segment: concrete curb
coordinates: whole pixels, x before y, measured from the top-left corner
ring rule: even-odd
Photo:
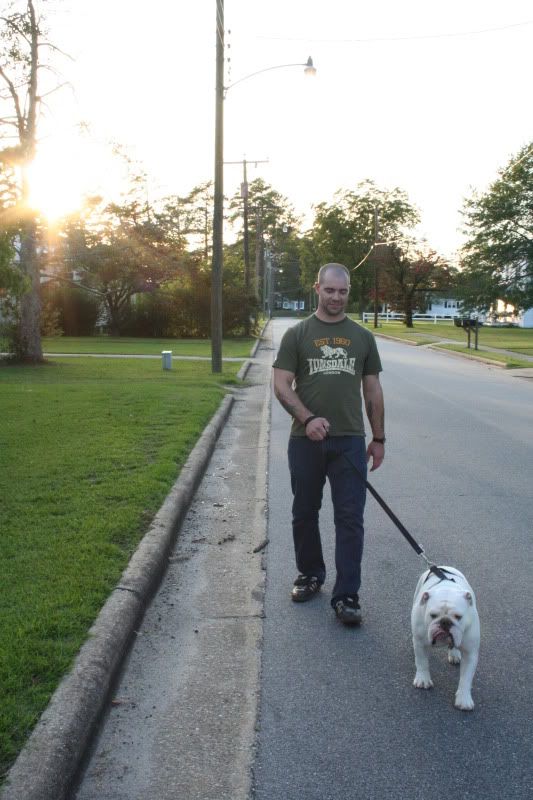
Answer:
[[[92,737],[135,630],[165,570],[168,557],[186,512],[208,464],[221,431],[229,417],[235,398],[227,394],[185,463],[177,480],[131,559],[120,580],[103,607],[76,659],[71,671],[61,682],[9,773],[0,797],[4,800],[63,800],[67,797]],[[239,370],[238,377],[243,380],[253,361],[247,360]],[[260,343],[258,338],[252,354],[252,359]]]
[[[419,346],[417,341],[413,340],[405,339],[387,334],[381,333],[372,329],[371,331],[375,336],[386,339],[406,344],[410,346]]]
[[[432,344],[433,345],[426,345],[427,349],[431,349],[450,356],[481,363],[503,369],[507,369],[505,362],[497,361],[488,357],[478,355],[474,356],[467,353],[463,353],[459,351],[450,350],[444,347],[440,347]],[[484,351],[476,351],[479,353]]]

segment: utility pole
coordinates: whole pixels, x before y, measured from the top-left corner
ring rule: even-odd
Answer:
[[[270,254],[269,262],[270,261],[268,297],[269,318],[272,318],[273,309],[274,301],[275,279],[276,268],[271,253]]]
[[[215,119],[215,161],[214,184],[213,239],[212,270],[211,314],[212,373],[222,373],[222,284],[223,262],[223,113],[224,91],[224,0],[216,0],[216,96]]]
[[[209,250],[208,235],[208,207],[207,202],[204,211],[204,255],[206,263],[208,259]]]
[[[375,297],[374,302],[374,328],[378,329],[378,293],[379,287],[378,268],[376,248],[379,238],[379,226],[378,209],[376,206],[374,209],[374,293]]]
[[[247,167],[249,163],[257,164],[268,163],[268,160],[257,160],[244,158],[242,161],[229,161],[223,162],[227,165],[236,164],[242,164],[243,168],[243,181],[241,184],[241,196],[243,200],[243,218],[244,230],[243,234],[244,240],[244,281],[246,292],[249,296],[250,292],[251,277],[249,247],[249,217],[248,194]]]
[[[263,312],[268,311],[268,316],[270,319],[272,315],[271,300],[271,292],[272,270],[273,269],[271,251],[265,248],[264,273],[264,277],[262,289],[262,308]]]
[[[247,165],[246,159],[243,159],[243,182],[241,188],[241,195],[243,199],[243,212],[244,234],[244,278],[246,293],[249,296],[250,276],[249,238],[248,219],[248,198]]]
[[[224,86],[224,0],[216,0],[216,95],[215,118],[215,159],[214,184],[213,241],[211,315],[212,373],[222,372],[222,284],[223,262],[223,116],[223,103],[229,89],[245,80],[267,71],[289,67],[303,66],[305,75],[314,75],[316,71],[311,57],[304,63],[279,64],[246,75],[228,86]]]
[[[259,204],[255,210],[256,241],[255,246],[255,274],[254,293],[257,298],[259,298],[259,289],[262,279],[264,282],[264,246],[262,224],[262,208]]]

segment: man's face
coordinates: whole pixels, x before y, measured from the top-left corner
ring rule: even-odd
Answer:
[[[349,294],[349,281],[347,276],[343,273],[333,270],[329,270],[323,275],[321,284],[317,283],[314,285],[318,296],[318,307],[323,314],[333,320],[344,317],[345,309],[348,302]]]

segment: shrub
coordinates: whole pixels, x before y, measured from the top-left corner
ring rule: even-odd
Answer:
[[[99,312],[99,300],[92,294],[80,288],[65,286],[58,286],[54,282],[42,285],[41,292],[43,307],[43,316],[42,331],[43,335],[57,335],[62,333],[69,336],[85,336],[94,334],[95,327]]]
[[[130,308],[121,332],[126,335],[165,338],[209,338],[211,329],[211,282],[209,273],[201,273],[196,276],[192,285],[162,289],[154,293],[137,295]],[[256,298],[247,296],[243,288],[237,287],[225,287],[223,293],[223,332],[225,336],[234,336],[243,335],[247,318],[253,320],[250,326],[253,330],[257,326],[258,308]]]

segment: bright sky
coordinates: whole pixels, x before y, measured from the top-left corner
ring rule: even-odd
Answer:
[[[529,0],[450,0],[445,4],[422,0],[268,0],[225,0],[226,41],[231,59],[226,86],[252,72],[280,64],[306,61],[311,54],[317,69],[316,78],[305,78],[302,67],[269,71],[230,89],[225,102],[225,160],[268,159],[269,164],[249,165],[249,180],[260,176],[288,198],[309,223],[312,204],[332,201],[334,192],[370,177],[382,188],[402,187],[422,213],[421,233],[442,253],[450,256],[461,243],[459,210],[471,187],[485,188],[514,153],[533,138],[533,105],[531,101],[533,10]],[[79,187],[114,178],[108,162],[101,157],[101,144],[110,138],[125,145],[150,173],[148,192],[154,197],[164,193],[185,194],[197,184],[212,179],[214,155],[215,0],[163,0],[110,2],[106,0],[62,0],[49,37],[77,60],[60,68],[74,83],[74,93],[66,91],[50,103],[56,119],[47,123],[48,162],[62,163],[65,196]],[[225,194],[232,195],[243,177],[240,166],[225,166]],[[74,125],[82,119],[90,123],[90,135],[73,145]]]

